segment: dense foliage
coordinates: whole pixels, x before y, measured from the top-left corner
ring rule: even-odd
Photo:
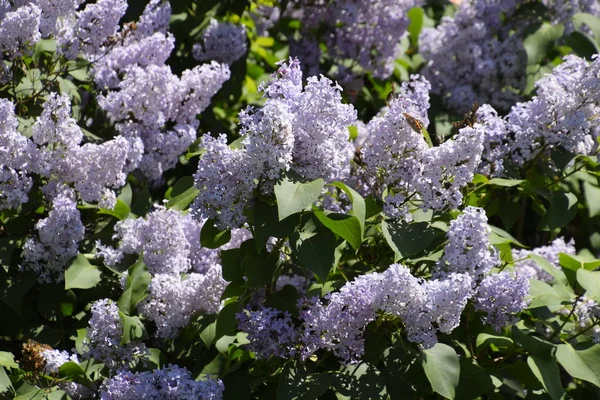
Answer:
[[[600,2],[596,0],[297,0],[274,2],[259,0],[149,0],[0,0],[0,399],[300,399],[501,398],[600,398],[600,258],[600,117]]]

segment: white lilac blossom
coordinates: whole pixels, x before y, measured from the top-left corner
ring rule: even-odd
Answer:
[[[53,373],[58,373],[59,369],[64,363],[71,362],[80,363],[76,354],[72,354],[66,351],[62,351],[53,349],[55,350],[43,350],[41,353],[46,363],[44,368],[46,373],[50,374]]]
[[[99,0],[94,3],[87,4],[83,10],[77,12],[75,25],[73,29],[74,33],[70,46],[85,54],[88,59],[94,54],[96,58],[100,58],[106,49],[106,43],[108,39],[116,35],[120,30],[119,21],[124,15],[127,9],[127,4],[126,0]]]
[[[191,267],[190,254],[191,242],[199,241],[199,236],[189,241],[186,233],[190,226],[186,222],[186,217],[178,211],[167,209],[163,207],[159,207],[144,218],[132,219],[126,219],[117,223],[115,227],[114,239],[121,239],[118,248],[114,250],[102,246],[100,254],[105,256],[105,262],[109,265],[113,265],[122,259],[122,254],[138,254],[143,252],[143,259],[151,274],[176,274],[188,272]]]
[[[421,157],[422,169],[422,176],[415,182],[416,190],[422,202],[422,208],[440,210],[446,207],[459,208],[463,199],[461,189],[471,182],[481,159],[481,155],[483,151],[484,130],[481,125],[475,123],[475,127],[463,127],[456,136],[436,147],[426,149]]]
[[[238,329],[248,334],[248,340],[251,342],[247,345],[250,351],[254,352],[258,358],[267,359],[272,356],[284,358],[291,357],[296,353],[297,340],[297,333],[289,312],[282,312],[276,309],[266,307],[257,311],[245,310],[237,314],[238,325]]]
[[[571,55],[565,57],[563,62],[536,83],[536,96],[529,102],[516,104],[511,110],[507,118],[508,129],[513,133],[513,139],[509,141],[511,160],[518,165],[522,165],[542,152],[558,147],[572,153],[590,155],[598,148],[595,139],[596,133],[595,120],[600,112],[600,59],[596,58],[590,63],[579,57]]]
[[[500,260],[497,252],[490,244],[489,237],[491,230],[487,222],[485,211],[481,208],[468,206],[458,218],[451,222],[450,227],[446,235],[448,240],[442,257],[433,270],[433,276],[443,277],[450,273],[465,273],[472,277],[474,283],[478,281],[494,267],[498,265]]]
[[[93,67],[91,72],[97,85],[101,88],[114,88],[118,87],[120,80],[120,75],[125,73],[128,67],[133,65],[144,67],[151,65],[161,65],[165,63],[174,48],[175,40],[171,34],[165,34],[158,32],[148,36],[139,38],[138,40],[128,40],[123,44],[112,47],[108,53],[103,57],[94,62]],[[133,39],[138,37],[130,36]]]
[[[240,113],[241,132],[246,136],[241,147],[234,149],[227,146],[225,134],[215,138],[205,134],[201,144],[205,150],[194,178],[200,192],[192,207],[197,218],[214,218],[220,227],[238,227],[246,222],[245,208],[252,205],[258,190],[265,194],[272,193],[273,184],[283,172],[292,169],[306,180],[321,178],[328,182],[345,179],[350,173],[350,161],[354,152],[352,144],[349,140],[348,127],[356,120],[356,112],[352,106],[341,103],[341,88],[324,77],[309,77],[306,86],[302,87],[302,74],[298,60],[290,59],[289,63],[280,62],[278,71],[270,82],[261,88],[267,98],[264,106],[260,109],[248,108]]]
[[[70,102],[66,94],[62,95],[52,94],[44,104],[44,110],[33,126],[33,141],[38,147],[38,156],[35,163],[35,171],[49,180],[43,189],[51,196],[64,185],[72,184],[84,201],[91,202],[99,202],[103,208],[113,208],[116,202],[116,197],[112,189],[117,189],[125,184],[126,175],[124,171],[128,150],[127,141],[121,137],[99,144],[88,143],[79,145],[83,138],[83,133],[71,116]]]
[[[577,318],[579,329],[575,328],[573,333],[580,331],[585,331],[587,335],[591,337],[594,343],[600,343],[600,326],[594,326],[600,319],[600,305],[595,301],[584,296],[581,296],[573,307],[575,307],[575,314]]]
[[[379,184],[387,186],[388,192],[385,211],[387,215],[409,217],[408,209],[403,204],[416,190],[416,182],[423,173],[423,165],[421,161],[421,156],[428,147],[420,132],[413,130],[404,114],[408,114],[420,120],[426,115],[419,111],[419,105],[408,96],[405,91],[390,101],[389,108],[371,120],[365,128],[369,133],[361,152],[365,171],[368,176],[374,177]],[[415,91],[428,92],[429,83],[415,76],[413,80],[421,85],[415,86]]]
[[[31,189],[33,182],[29,174],[32,161],[35,160],[37,155],[35,147],[31,141],[17,131],[18,121],[14,112],[14,107],[13,103],[5,99],[0,99],[0,210],[8,208],[14,208],[28,201],[28,194]]]
[[[233,149],[228,146],[226,136],[224,134],[215,139],[205,134],[202,138],[202,147],[206,150],[198,165],[198,170],[194,175],[195,185],[199,189],[199,193],[191,206],[197,218],[214,218],[220,227],[237,227],[242,225],[247,221],[243,211],[253,196],[254,184],[254,174],[247,168],[249,161],[244,151],[240,149]]]
[[[161,369],[134,373],[126,370],[121,370],[114,376],[104,381],[100,389],[100,400],[157,399],[182,400],[186,399],[209,400],[222,400],[224,386],[221,380],[206,378],[202,380],[194,380],[189,370],[173,365],[169,365]]]
[[[84,348],[83,358],[93,358],[98,361],[103,362],[110,370],[116,370],[128,365],[135,357],[146,353],[146,348],[143,343],[136,341],[121,345],[121,340],[124,328],[117,305],[112,301],[108,299],[101,299],[94,302],[91,309],[91,317],[88,323],[87,334],[83,342]]]
[[[548,283],[554,280],[552,276],[541,268],[533,259],[529,258],[529,254],[534,254],[544,258],[555,268],[560,269],[559,254],[564,253],[570,255],[575,255],[576,251],[573,239],[567,242],[562,238],[556,238],[550,245],[538,247],[532,250],[520,249],[512,249],[512,257],[515,262],[514,265],[517,274],[530,278],[537,279]]]
[[[484,150],[481,158],[481,162],[478,167],[477,172],[491,177],[501,176],[504,170],[504,159],[508,154],[510,150],[508,144],[508,127],[505,119],[499,116],[496,110],[487,104],[478,107],[475,114],[478,123],[482,125],[484,136],[483,144]]]
[[[474,299],[475,310],[484,311],[483,321],[492,327],[497,331],[506,326],[514,323],[519,319],[513,315],[520,312],[529,305],[526,299],[529,293],[529,280],[524,276],[505,271],[496,274],[492,274],[485,277],[478,287]]]
[[[64,278],[64,271],[67,265],[78,253],[78,244],[84,237],[85,229],[81,221],[80,214],[75,201],[73,192],[69,190],[62,190],[52,201],[52,207],[47,217],[37,222],[36,226],[37,236],[28,238],[23,247],[23,254],[24,268],[36,272],[38,280],[42,282],[62,282]]]
[[[553,17],[553,22],[558,23],[563,23],[565,26],[565,34],[571,33],[574,29],[572,21],[573,16],[578,13],[588,13],[596,16],[600,15],[600,2],[597,0],[566,0],[562,1],[550,0],[542,0],[542,3],[548,7]]]
[[[400,40],[405,35],[409,22],[407,15],[407,11],[424,3],[420,0],[381,0],[360,2],[345,0],[323,1],[296,0],[290,3],[294,6],[289,8],[288,13],[301,19],[303,29],[302,33],[304,40],[316,42],[322,39],[327,47],[327,52],[335,64],[343,66],[345,61],[350,60],[368,72],[372,72],[375,77],[386,78],[392,74],[394,67],[394,62],[401,54]],[[293,46],[299,53],[293,55],[304,60],[303,46]],[[313,34],[317,31],[322,34],[319,38]],[[344,79],[343,75],[337,78]]]
[[[67,362],[80,363],[77,354],[72,354],[66,351],[54,350],[44,350],[40,353],[45,360],[45,365],[44,369],[46,374],[53,374],[58,375],[60,367]],[[94,392],[90,389],[81,384],[74,382],[63,381],[58,383],[58,387],[69,395],[73,400],[84,399],[94,398]]]
[[[6,13],[0,23],[0,51],[6,55],[11,60],[26,54],[41,37],[39,30],[40,19],[42,12],[40,8],[34,4],[27,4],[13,11]]]
[[[404,325],[408,340],[429,348],[437,343],[437,332],[449,333],[459,325],[462,311],[473,294],[471,277],[467,274],[449,274],[442,280],[425,281],[413,276],[406,266],[394,263],[383,273],[374,273],[361,276],[343,286],[340,291],[328,295],[326,304],[317,299],[305,300],[301,305],[300,317],[303,321],[302,332],[302,356],[306,358],[320,348],[329,349],[346,362],[353,362],[359,359],[364,352],[364,342],[363,333],[367,324],[376,319],[379,311],[399,317]]]
[[[213,60],[222,63],[230,65],[244,55],[247,50],[247,39],[245,26],[226,22],[220,22],[212,18],[203,32],[200,43],[194,44],[192,51],[193,57],[199,61],[204,62]]]
[[[429,147],[420,131],[415,128],[413,119],[418,119],[425,127],[428,122],[427,116],[429,83],[421,77],[413,76],[411,82],[402,86],[400,95],[390,101],[389,107],[367,124],[368,135],[365,146],[360,150],[364,167],[364,173],[376,182],[370,186],[379,190],[388,189],[385,199],[384,212],[391,217],[402,217],[410,221],[409,200],[422,208],[439,210],[449,207],[458,208],[462,201],[462,188],[470,182],[480,161],[483,150],[484,127],[478,124],[460,129],[457,136],[436,147]],[[360,181],[369,182],[364,177]]]
[[[482,104],[487,103],[501,110],[507,110],[520,99],[518,92],[525,88],[526,82],[525,70],[527,59],[523,44],[522,27],[513,27],[510,23],[513,19],[509,18],[515,11],[519,2],[512,0],[497,1],[481,0],[462,1],[457,12],[453,17],[444,17],[436,28],[424,28],[420,35],[420,51],[427,63],[422,73],[431,82],[433,93],[440,95],[447,106],[459,112],[467,112],[475,102]]]
[[[297,292],[301,294],[306,292],[310,284],[312,283],[311,280],[304,276],[300,275],[293,274],[291,275],[283,275],[279,276],[276,282],[276,291],[282,290],[285,286],[289,285],[295,288]]]
[[[449,333],[459,324],[461,314],[468,300],[472,295],[472,280],[469,275],[452,273],[448,275],[442,280],[423,281],[413,276],[405,266],[398,264],[393,264],[383,274],[382,310],[386,312],[401,318],[405,327],[408,340],[422,344],[426,349],[434,346],[437,342],[436,332]]]
[[[113,44],[103,56],[94,61],[91,73],[97,85],[101,88],[109,88],[114,89],[118,86],[122,76],[126,71],[128,67],[135,66],[145,67],[149,65],[163,65],[166,61],[174,48],[175,42],[174,36],[167,32],[168,24],[171,13],[170,3],[159,0],[152,0],[145,8],[136,25],[126,25],[123,39]]]
[[[58,35],[61,27],[61,21],[76,13],[77,8],[85,1],[83,0],[35,0],[30,2],[37,5],[42,10],[39,28],[42,37],[48,37],[51,35]]]
[[[131,141],[141,140],[145,151],[138,167],[143,174],[154,181],[160,180],[163,172],[175,166],[179,157],[196,138],[196,129],[199,123],[196,116],[208,106],[211,98],[229,77],[229,69],[224,65],[213,62],[184,71],[181,78],[174,75],[168,66],[151,64],[144,68],[134,65],[129,67],[123,79],[119,82],[118,89],[109,91],[105,96],[99,96],[98,103],[116,121],[116,129],[126,138]]]
[[[133,36],[138,37],[146,37],[158,32],[166,35],[168,28],[172,10],[169,2],[164,0],[150,0],[139,19],[134,32],[133,31]]]
[[[181,276],[177,274],[162,274],[154,275],[150,283],[148,297],[138,305],[138,311],[157,325],[156,335],[159,338],[175,338],[181,329],[187,325],[192,315],[197,313],[214,314],[220,311],[221,305],[221,298],[227,282],[222,279],[220,264],[202,273],[191,273],[186,276]]]
[[[330,350],[346,362],[352,362],[358,360],[364,353],[364,343],[363,332],[368,323],[375,320],[377,316],[377,310],[381,307],[382,285],[383,276],[379,274],[370,274],[357,277],[354,281],[345,284],[339,291],[326,296],[327,304],[316,298],[304,300],[304,304],[300,303],[301,307],[300,316],[303,322],[302,331],[302,357],[306,358],[321,348]]]

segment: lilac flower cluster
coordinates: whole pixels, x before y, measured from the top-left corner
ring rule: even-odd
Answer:
[[[272,356],[285,358],[293,356],[296,352],[296,330],[289,313],[266,307],[258,311],[245,310],[237,314],[238,325],[238,329],[248,333],[248,339],[250,343],[248,346],[249,350],[255,353],[257,357],[265,359]]]
[[[194,380],[189,370],[174,365],[170,365],[165,368],[151,371],[139,372],[134,373],[126,370],[121,370],[114,376],[104,382],[100,390],[100,400],[109,400],[150,399],[163,399],[182,400],[187,399],[210,400],[218,400],[222,399],[224,388],[222,381],[209,378],[201,380]]]
[[[485,277],[478,287],[475,297],[475,309],[486,313],[483,319],[486,324],[490,325],[497,331],[509,324],[513,324],[519,320],[511,315],[517,313],[527,307],[528,303],[526,297],[529,291],[529,281],[525,276],[511,273],[506,271],[503,271],[496,274],[492,274]]]
[[[362,151],[365,173],[375,178],[379,187],[388,189],[384,211],[388,216],[410,219],[408,200],[425,209],[439,210],[449,206],[457,209],[462,201],[461,189],[472,180],[475,171],[480,162],[483,149],[484,127],[479,124],[461,129],[456,137],[438,146],[429,148],[421,133],[413,125],[412,119],[416,119],[426,126],[428,122],[427,114],[430,84],[423,77],[413,76],[411,82],[403,85],[399,96],[391,101],[388,109],[367,124],[366,129],[369,133]]]
[[[444,17],[436,28],[423,28],[420,38],[420,51],[427,63],[422,73],[431,82],[433,93],[440,95],[447,106],[461,113],[468,111],[475,102],[492,104],[496,108],[507,110],[520,99],[518,92],[525,88],[526,82],[525,68],[527,60],[519,27],[514,27],[509,24],[511,15],[515,12],[519,2],[515,0],[492,1],[486,0],[471,0],[462,2],[456,14],[452,17]],[[511,31],[516,28],[516,32]]]
[[[46,373],[50,374],[54,373],[58,373],[59,369],[64,363],[71,362],[79,363],[79,360],[76,354],[72,354],[66,351],[54,350],[43,350],[42,355],[46,362],[44,369]]]
[[[240,113],[241,130],[245,137],[242,149],[232,149],[227,146],[224,134],[216,139],[206,135],[202,138],[205,151],[194,178],[200,192],[193,205],[194,214],[202,218],[215,218],[221,227],[239,227],[245,222],[244,209],[254,201],[255,190],[260,190],[264,193],[272,192],[273,184],[282,172],[292,169],[307,180],[323,178],[328,182],[345,179],[349,174],[353,148],[349,140],[348,127],[356,120],[356,113],[352,106],[341,103],[341,88],[326,78],[309,77],[303,89],[300,65],[297,60],[290,59],[289,63],[281,62],[274,79],[261,89],[265,93],[266,103],[261,109],[248,108]]]
[[[384,272],[358,276],[354,281],[346,283],[339,291],[326,295],[324,299],[301,299],[299,303],[301,327],[294,326],[289,316],[272,309],[265,308],[255,312],[244,312],[238,316],[240,330],[247,332],[250,343],[249,347],[260,359],[272,356],[286,357],[297,352],[305,359],[320,349],[328,349],[346,362],[356,362],[364,352],[364,329],[381,314],[398,317],[404,325],[408,339],[427,348],[436,345],[438,333],[450,334],[460,323],[461,315],[468,301],[472,300],[476,309],[484,312],[484,321],[497,329],[514,322],[513,314],[517,313],[527,306],[526,298],[529,292],[529,280],[522,275],[505,272],[490,274],[491,268],[499,264],[499,257],[487,238],[490,232],[484,210],[474,207],[467,207],[464,213],[452,222],[447,235],[449,240],[441,260],[432,270],[433,279],[425,280],[414,276],[406,266],[394,263]]]
[[[489,238],[491,230],[487,223],[487,218],[484,209],[470,206],[464,209],[464,213],[452,222],[447,233],[448,242],[445,246],[443,256],[434,268],[433,275],[437,277],[443,277],[449,273],[464,273],[472,277],[474,283],[477,282],[495,266],[499,264],[498,252],[490,245]]]
[[[116,88],[127,69],[132,66],[145,67],[152,65],[164,65],[174,47],[174,37],[167,31],[171,10],[170,3],[159,0],[152,0],[145,8],[136,25],[128,25],[124,28],[121,40],[112,44],[101,57],[94,57],[89,61],[93,61],[92,75],[97,85],[101,88]]]
[[[107,298],[95,301],[92,305],[91,312],[92,315],[88,323],[87,335],[84,341],[84,358],[93,358],[105,364],[109,369],[114,371],[128,365],[136,357],[144,354],[148,351],[143,343],[136,341],[121,345],[121,339],[123,332],[123,324],[119,314],[119,310],[116,304]]]
[[[405,35],[409,22],[407,15],[409,9],[423,5],[423,0],[404,0],[400,1],[382,0],[362,2],[343,0],[325,1],[294,0],[288,7],[287,13],[300,19],[303,27],[302,34],[302,41],[298,44],[290,46],[292,54],[307,63],[304,67],[312,71],[318,69],[320,54],[318,41],[323,40],[327,47],[327,53],[339,70],[337,78],[343,81],[352,77],[354,64],[380,78],[387,78],[392,74],[395,60],[401,55],[400,39]],[[316,36],[314,32],[319,32],[320,36]],[[348,68],[348,60],[352,61]]]
[[[60,282],[64,280],[64,268],[78,253],[78,244],[84,237],[85,229],[82,223],[73,192],[69,190],[65,190],[57,195],[52,202],[52,208],[47,217],[37,222],[36,229],[38,233],[37,238],[31,237],[26,240],[23,246],[23,252],[24,268],[36,272],[38,280],[45,283],[54,282]]]
[[[148,297],[138,305],[138,311],[156,324],[157,328],[156,334],[157,338],[175,338],[181,329],[187,325],[191,316],[197,313],[214,314],[221,310],[221,296],[227,283],[221,278],[221,270],[219,266],[209,270],[205,273],[191,273],[187,276],[181,276],[177,274],[159,274],[153,276],[150,284]]]
[[[245,54],[247,50],[247,39],[245,26],[224,22],[219,22],[213,18],[209,22],[208,27],[203,31],[201,41],[193,46],[192,53],[194,58],[199,61],[204,62],[213,60],[222,63],[231,65],[235,61]]]
[[[576,304],[572,306],[575,307],[575,314],[577,317],[579,329],[575,328],[573,333],[580,331],[585,331],[587,335],[591,337],[594,343],[600,343],[600,328],[597,324],[600,319],[600,305],[595,301],[584,296],[583,296],[578,299]]]
[[[67,362],[71,362],[80,363],[77,354],[72,354],[66,351],[54,350],[44,350],[41,354],[45,361],[45,365],[44,369],[46,374],[58,374],[60,367]],[[69,395],[74,400],[94,398],[94,392],[90,389],[81,384],[74,382],[63,381],[58,383],[58,387]]]
[[[531,101],[515,105],[507,117],[508,130],[513,133],[514,139],[509,141],[511,160],[520,165],[534,158],[541,152],[547,151],[555,147],[560,147],[571,153],[590,155],[598,148],[595,139],[598,135],[595,120],[600,110],[600,59],[596,58],[590,63],[579,57],[571,55],[565,57],[563,63],[553,69],[552,73],[545,76],[536,83],[537,94]]]
[[[242,241],[248,239],[249,233],[246,229],[233,230],[231,241],[220,249],[212,249],[202,248],[200,244],[200,234],[203,221],[197,221],[190,216],[175,210],[159,207],[144,218],[128,219],[118,222],[115,227],[114,239],[120,239],[118,247],[114,248],[97,243],[98,253],[107,265],[114,265],[121,261],[124,254],[143,254],[143,260],[152,276],[148,297],[138,305],[138,311],[157,325],[156,335],[160,338],[175,338],[182,327],[187,325],[191,316],[199,312],[211,314],[217,313],[221,307],[221,296],[226,285],[221,275],[220,250],[239,247]]]
[[[564,238],[556,238],[550,245],[538,247],[532,250],[518,249],[513,249],[512,254],[515,270],[518,274],[530,279],[537,279],[549,283],[555,279],[540,267],[533,259],[529,258],[529,254],[534,254],[544,258],[552,265],[556,268],[560,270],[559,254],[563,253],[571,255],[575,255],[576,251],[573,240],[565,242]]]
[[[159,180],[164,171],[174,167],[178,158],[196,138],[196,130],[198,123],[196,116],[208,106],[210,99],[229,77],[229,69],[225,66],[214,62],[184,71],[180,79],[174,75],[168,66],[150,65],[144,68],[135,65],[128,68],[123,79],[119,83],[118,88],[98,97],[98,103],[116,122],[116,129],[122,136],[138,145],[142,143],[144,154],[138,166],[143,174],[153,180]],[[173,128],[166,128],[168,124],[173,124]]]

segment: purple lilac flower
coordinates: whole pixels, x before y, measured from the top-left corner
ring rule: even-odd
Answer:
[[[248,339],[250,342],[248,345],[249,350],[255,353],[258,358],[266,359],[273,356],[278,357],[285,358],[293,356],[296,352],[297,340],[297,332],[289,313],[266,307],[257,311],[245,310],[237,314],[238,326],[239,330],[248,334]]]
[[[222,381],[209,378],[201,380],[194,380],[189,370],[170,364],[166,368],[135,373],[125,370],[118,371],[116,375],[104,381],[100,389],[100,400],[158,399],[182,400],[187,399],[210,400],[218,400],[222,399],[224,388]]]
[[[475,297],[475,309],[484,312],[483,321],[487,324],[491,326],[497,331],[504,327],[515,323],[519,319],[513,315],[520,312],[529,305],[526,299],[529,293],[529,281],[526,277],[505,271],[499,273],[486,276],[479,285]]]

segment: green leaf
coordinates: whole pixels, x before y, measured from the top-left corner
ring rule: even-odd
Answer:
[[[146,354],[144,358],[153,366],[153,369],[159,369],[163,367],[161,366],[164,366],[166,362],[166,357],[163,352],[159,349],[155,348],[148,348]]]
[[[134,311],[137,304],[146,298],[148,291],[148,286],[151,280],[151,276],[146,266],[143,261],[141,256],[138,261],[128,269],[128,273],[124,292],[118,300],[118,308],[126,315],[130,315],[132,311]]]
[[[361,228],[361,232],[364,234],[366,214],[366,209],[367,209],[365,201],[360,194],[348,186],[340,182],[334,182],[330,185],[337,187],[343,191],[348,196],[350,200],[352,205],[352,209],[349,213],[353,215],[358,219]]]
[[[571,287],[575,288],[577,270],[582,268],[586,270],[593,270],[600,266],[600,260],[586,261],[581,257],[564,253],[559,253],[559,261]]]
[[[512,349],[514,347],[514,343],[512,339],[508,337],[500,335],[485,333],[485,332],[479,334],[476,339],[476,345],[477,351],[481,351],[488,348],[491,344],[492,345],[499,349],[508,350]]]
[[[388,223],[382,220],[381,228],[386,241],[395,254],[395,261],[410,256],[417,254],[423,251],[432,243],[435,238],[435,230],[426,222],[418,222],[409,224],[402,222],[396,222]]]
[[[148,335],[146,329],[144,325],[138,316],[130,316],[126,315],[122,312],[118,312],[123,326],[123,332],[120,344],[124,345],[136,340],[143,340],[148,339]]]
[[[591,14],[587,13],[577,13],[573,16],[572,20],[574,28],[579,31],[587,31],[586,27],[591,30],[595,40],[596,44],[600,44],[600,18]]]
[[[411,44],[415,47],[418,42],[419,36],[423,26],[424,12],[423,8],[416,7],[409,10],[407,14],[410,20],[410,22],[407,31],[409,32]]]
[[[169,199],[167,203],[167,208],[176,210],[181,211],[185,210],[193,201],[197,196],[199,194],[199,190],[195,187],[191,187],[179,195],[178,195]]]
[[[310,374],[303,365],[298,362],[293,362],[289,361],[284,367],[280,377],[277,392],[277,400],[313,400],[318,398],[328,390],[332,379],[329,374]]]
[[[364,400],[377,400],[385,398],[385,382],[380,371],[374,366],[364,362],[357,364],[344,366],[342,371],[331,373],[333,380],[332,385],[341,395]]]
[[[513,243],[521,247],[526,247],[510,234],[502,229],[492,225],[488,225],[492,232],[489,239],[492,245],[498,245],[502,244]]]
[[[64,377],[72,378],[73,377],[86,377],[85,371],[81,367],[78,363],[71,361],[62,364],[59,368],[59,376]]]
[[[493,178],[486,183],[489,185],[501,187],[512,187],[519,186],[520,184],[524,182],[524,180],[519,180],[500,178]]]
[[[230,282],[236,281],[243,280],[244,274],[241,265],[241,251],[238,247],[237,249],[222,250],[220,253],[221,259],[223,279]]]
[[[318,210],[314,210],[314,214],[325,227],[329,228],[334,233],[345,239],[356,251],[361,246],[363,238],[362,235],[363,232],[361,228],[360,223],[356,217],[344,214],[336,213],[330,213],[326,214],[322,211]]]
[[[0,279],[0,299],[11,309],[17,314],[21,316],[22,307],[24,298],[35,284],[37,279],[35,274],[31,272],[24,272],[19,274],[16,276]]]
[[[503,384],[503,382],[495,376],[491,370],[482,368],[473,358],[460,358],[460,380],[456,392],[456,398],[461,399],[470,400],[489,393]],[[487,398],[485,395],[483,398]]]
[[[200,237],[200,241],[201,245],[205,248],[215,249],[220,247],[229,242],[231,238],[231,230],[219,230],[215,225],[213,219],[208,219],[204,224],[201,231]]]
[[[439,394],[452,400],[455,396],[455,390],[459,383],[460,369],[460,365],[459,358],[455,351],[452,347],[438,342],[433,348],[422,350],[422,362],[425,373],[434,391]]]
[[[556,355],[557,360],[568,373],[575,378],[584,380],[600,387],[600,344],[593,345],[583,350],[577,350],[568,344],[559,344],[557,348]]]
[[[216,327],[215,338],[213,338],[217,340],[226,335],[233,335],[237,327],[237,321],[236,314],[242,310],[237,302],[233,302],[224,306],[219,313],[217,317],[216,323]]]
[[[528,256],[532,259],[546,272],[551,275],[554,279],[553,286],[557,291],[558,294],[562,297],[568,296],[569,298],[574,296],[574,292],[570,285],[566,276],[562,270],[557,268],[552,264],[542,257],[533,253]]]
[[[546,283],[535,278],[529,280],[530,284],[530,292],[529,294],[532,299],[527,308],[531,309],[540,307],[553,306],[557,306],[561,305],[563,301],[569,301],[573,296],[565,295],[561,291],[560,295],[555,288]]]
[[[9,377],[8,376],[4,367],[0,366],[0,395],[4,394],[8,392],[15,394],[15,390]]]
[[[529,65],[533,65],[540,64],[554,46],[557,40],[563,35],[564,27],[562,24],[552,25],[549,23],[542,23],[535,32],[529,35],[524,39],[523,44],[525,51],[526,51]]]
[[[279,251],[258,253],[253,239],[243,242],[240,248],[240,266],[245,276],[244,279],[249,288],[258,287],[272,283],[275,272],[280,263]]]
[[[548,226],[551,230],[562,227],[569,223],[575,216],[577,212],[577,205],[578,201],[576,196],[572,193],[562,192],[553,192],[552,201],[547,211],[547,222]]]
[[[17,244],[14,238],[0,238],[0,265],[7,273],[11,264],[12,254]]]
[[[542,358],[552,358],[556,348],[554,344],[546,341],[530,334],[535,332],[530,329],[526,328],[523,321],[520,321],[515,325],[511,329],[513,339],[530,353]]]
[[[319,222],[315,223],[312,219],[308,219],[303,228],[299,231],[294,233],[290,238],[290,244],[293,258],[297,260],[298,264],[314,272],[320,280],[324,281],[335,262],[335,253],[337,245],[335,236],[330,230],[326,228]]]
[[[19,368],[19,366],[14,360],[14,356],[11,352],[0,351],[0,366],[14,368]]]
[[[584,181],[583,183],[585,199],[586,199],[586,205],[588,209],[588,214],[590,218],[592,218],[600,214],[600,189],[599,187],[588,182]]]
[[[92,265],[83,255],[79,254],[74,260],[69,268],[65,272],[65,289],[88,289],[97,285],[101,280],[101,273],[97,266]]]
[[[553,400],[560,400],[565,394],[560,378],[560,371],[556,362],[553,358],[548,358],[532,355],[527,358],[527,363],[533,373]]]
[[[117,201],[113,209],[109,209],[99,208],[98,210],[98,214],[110,215],[120,220],[124,220],[130,214],[130,209],[128,205],[122,200],[117,198]]]
[[[278,215],[280,221],[293,214],[301,211],[308,207],[318,199],[322,192],[324,183],[322,178],[306,183],[293,182],[286,178],[284,178],[275,185],[274,190],[277,201],[278,209]]]
[[[279,222],[277,206],[267,204],[259,200],[254,207],[254,238],[258,251],[262,250],[270,237],[281,238],[287,238],[298,228],[301,220],[300,214],[293,214]]]
[[[585,296],[597,302],[600,302],[600,271],[590,271],[583,269],[579,269],[577,272],[577,281],[586,291]]]

